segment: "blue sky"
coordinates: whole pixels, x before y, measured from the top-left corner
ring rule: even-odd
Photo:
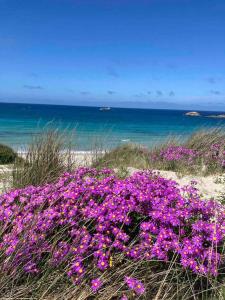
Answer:
[[[106,105],[128,107],[207,109],[225,110],[225,0],[219,0],[76,0],[0,0],[0,102],[19,102],[85,105]]]

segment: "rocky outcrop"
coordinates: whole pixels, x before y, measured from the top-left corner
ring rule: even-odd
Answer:
[[[186,116],[201,116],[199,112],[192,111],[190,112],[185,113]]]
[[[225,114],[220,114],[218,115],[210,115],[206,117],[215,118],[225,118]]]

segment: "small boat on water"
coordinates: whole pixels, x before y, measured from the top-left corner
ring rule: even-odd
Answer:
[[[100,107],[99,110],[102,111],[108,111],[112,108],[108,107]]]

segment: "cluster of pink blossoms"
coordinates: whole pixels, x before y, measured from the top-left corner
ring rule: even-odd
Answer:
[[[23,189],[15,190],[0,196],[0,222],[1,234],[0,241],[1,267],[8,273],[22,268],[25,273],[37,273],[42,272],[43,265],[48,264],[55,268],[66,267],[67,273],[74,283],[79,284],[82,280],[88,267],[92,266],[98,269],[98,275],[90,278],[93,291],[97,291],[103,284],[98,277],[100,273],[110,268],[110,259],[117,253],[123,253],[127,260],[153,260],[168,261],[176,256],[178,261],[185,269],[189,269],[198,274],[207,275],[217,275],[220,267],[223,263],[222,250],[225,232],[225,210],[223,206],[212,200],[208,201],[201,199],[193,185],[181,189],[174,181],[162,178],[149,171],[139,172],[125,179],[119,179],[112,170],[105,169],[100,171],[90,168],[80,168],[71,174],[66,173],[55,183],[37,187],[30,186]],[[144,292],[144,286],[127,275],[125,281],[130,288],[140,294]]]
[[[145,292],[145,288],[142,282],[141,281],[136,279],[137,278],[127,277],[126,275],[125,280],[125,281],[129,288],[134,291],[137,295],[141,295]]]
[[[201,151],[189,148],[182,146],[174,146],[172,145],[162,150],[158,153],[154,153],[152,158],[157,161],[157,160],[161,160],[169,162],[181,162],[190,165],[200,160],[206,164],[212,163],[219,166],[223,168],[225,167],[225,142],[220,142],[222,143],[217,143],[213,144],[209,147],[208,151]]]
[[[161,150],[160,155],[161,158],[168,161],[182,161],[180,160],[190,163],[192,163],[197,156],[198,158],[199,153],[195,150],[187,148],[183,146],[170,146],[165,149]]]
[[[216,143],[212,144],[209,150],[205,155],[205,158],[208,159],[214,160],[224,168],[225,168],[225,141],[221,143]]]

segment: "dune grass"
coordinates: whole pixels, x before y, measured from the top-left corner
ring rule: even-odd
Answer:
[[[193,133],[187,140],[184,144],[186,147],[198,150],[201,150],[208,151],[208,150],[212,144],[220,143],[225,141],[225,128],[223,127],[217,127],[212,129],[206,130],[205,129],[199,130]]]
[[[72,151],[71,137],[66,131],[60,132],[59,130],[45,129],[38,136],[34,137],[31,143],[26,150],[22,156],[23,158],[16,159],[13,168],[13,187],[24,187],[28,185],[33,185],[35,186],[55,181],[62,173],[67,171],[69,172],[74,169],[74,161]]]
[[[129,144],[123,145],[110,150],[105,150],[104,145],[98,141],[98,143],[93,145],[93,149],[91,153],[92,158],[87,160],[86,164],[90,164],[94,167],[101,168],[107,167],[115,169],[124,177],[128,176],[127,168],[165,170],[177,172],[181,176],[190,174],[194,175],[205,176],[214,174],[219,175],[224,174],[224,166],[222,166],[222,156],[224,156],[224,164],[225,162],[225,133],[224,128],[218,128],[207,131],[203,130],[199,131],[190,136],[187,141],[183,142],[173,139],[169,139],[165,142],[152,148],[147,148],[139,145]],[[48,182],[52,182],[58,178],[61,173],[75,169],[78,165],[76,162],[76,157],[72,150],[72,136],[66,131],[53,130],[46,128],[40,135],[33,138],[32,142],[28,147],[22,156],[23,158],[16,156],[13,166],[13,187],[23,187],[27,185],[39,185]],[[166,157],[171,153],[176,156],[173,159]],[[218,149],[212,149],[212,145],[220,145]],[[194,151],[200,154],[193,158]],[[176,157],[178,153],[180,157]],[[4,177],[3,173],[0,177]]]
[[[150,149],[145,148],[137,145],[129,144],[118,147],[110,151],[108,151],[101,157],[94,162],[93,167],[105,167],[118,168],[120,169],[130,167],[141,169],[150,169],[165,170],[177,172],[182,175],[191,174],[202,176],[205,176],[215,174],[223,174],[225,167],[225,133],[224,128],[216,128],[208,131],[204,130],[198,131],[189,137],[187,141],[182,142],[175,139],[169,139],[165,142]]]
[[[100,168],[104,167],[115,168],[120,168],[133,167],[139,169],[148,169],[149,167],[149,161],[148,152],[146,148],[137,145],[131,144],[125,144],[127,145],[120,146],[110,151],[106,151],[102,157],[98,158],[93,162],[93,166],[96,167]]]
[[[15,161],[17,157],[17,153],[10,147],[6,145],[2,144],[0,144],[0,163],[1,165],[6,164],[14,163],[14,161]]]
[[[123,295],[126,294],[128,300],[214,300],[224,300],[225,294],[223,281],[204,278],[194,276],[189,272],[184,272],[180,266],[175,263],[175,260],[168,263],[156,261],[131,263],[125,260],[121,267],[120,261],[125,257],[121,256],[115,258],[115,265],[108,271],[103,272],[101,278],[104,283],[104,286],[97,295],[87,286],[91,283],[89,277],[93,276],[93,272],[90,268],[86,274],[85,278],[81,285],[76,285],[70,282],[66,275],[66,269],[55,271],[48,268],[39,277],[28,276],[22,280],[19,277],[23,274],[19,273],[13,278],[3,274],[0,281],[0,299],[11,300],[25,299],[59,300],[63,299],[68,300],[121,300]],[[145,284],[148,291],[145,295],[139,296],[133,294],[123,283],[123,278],[128,273],[137,278],[140,278]]]

